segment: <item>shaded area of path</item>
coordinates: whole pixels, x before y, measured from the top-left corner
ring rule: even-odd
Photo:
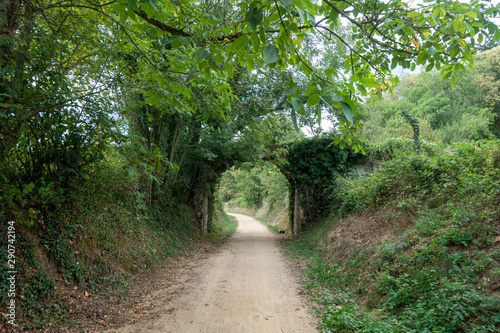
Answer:
[[[276,243],[275,236],[264,226],[251,217],[232,213],[238,219],[239,225],[236,233],[220,251],[193,268],[191,272],[179,278],[183,286],[171,300],[162,299],[162,290],[153,298],[159,303],[164,303],[156,318],[145,319],[134,324],[111,332],[134,332],[195,333],[199,332],[216,333],[286,333],[294,332],[301,333],[317,332],[315,328],[317,320],[308,313],[304,300],[298,293],[299,288]]]

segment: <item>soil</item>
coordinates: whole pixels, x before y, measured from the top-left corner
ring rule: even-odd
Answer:
[[[121,333],[135,332],[190,333],[202,332],[233,333],[275,333],[292,332],[303,333],[316,332],[317,319],[308,313],[309,309],[293,271],[278,246],[277,237],[264,226],[251,217],[235,214],[231,214],[237,217],[239,224],[237,231],[225,244],[206,247],[206,251],[187,258],[182,258],[179,263],[149,281],[137,281],[138,286],[130,291],[131,295],[121,296],[128,299],[137,298],[129,307],[125,301],[120,304],[100,304],[98,308],[100,325],[95,318],[88,318],[87,324],[80,328],[70,330],[77,332],[98,332]],[[111,307],[120,310],[118,315],[103,310]],[[96,300],[90,294],[86,301]]]
[[[267,228],[252,218],[234,213],[238,220],[239,224],[236,234],[214,254],[207,259],[192,263],[191,269],[186,270],[177,276],[175,283],[152,294],[148,301],[156,310],[157,318],[148,318],[109,332],[117,333],[140,332],[174,332],[178,333],[213,332],[223,333],[250,332],[268,333],[295,332],[315,332],[316,319],[308,313],[308,307],[300,294],[300,288],[277,245],[276,238]]]

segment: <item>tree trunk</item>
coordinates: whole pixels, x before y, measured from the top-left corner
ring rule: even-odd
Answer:
[[[409,122],[413,129],[414,133],[414,141],[417,154],[421,154],[421,148],[419,134],[419,129],[420,131],[419,125],[417,120],[404,111],[402,111],[402,113],[406,118]]]

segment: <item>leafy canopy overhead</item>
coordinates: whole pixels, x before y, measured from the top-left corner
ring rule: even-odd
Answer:
[[[309,107],[325,101],[321,97],[334,97],[331,106],[343,112],[347,121],[339,123],[346,133],[352,128],[356,118],[356,102],[363,96],[380,96],[383,91],[391,90],[397,79],[390,74],[397,65],[413,69],[422,64],[427,71],[437,68],[445,78],[451,78],[453,85],[457,79],[456,72],[473,65],[473,56],[484,43],[500,40],[500,29],[488,19],[499,14],[500,6],[477,0],[462,4],[458,1],[425,0],[422,4],[410,5],[401,0],[388,1],[364,0],[354,2],[326,0],[317,3],[309,0],[253,1],[231,1],[224,5],[230,9],[226,15],[212,15],[214,7],[220,6],[219,2],[144,0],[117,0],[111,10],[119,13],[122,22],[133,20],[143,20],[172,36],[174,48],[181,48],[197,62],[198,69],[205,72],[207,79],[213,71],[221,71],[232,77],[236,67],[242,66],[252,70],[263,61],[270,65],[285,68],[292,66],[303,71],[310,80],[310,84],[326,83],[326,87],[312,95],[306,102]],[[348,51],[344,56],[343,67],[331,67],[319,72],[304,55],[304,41],[311,35],[321,35],[325,39],[343,43]],[[292,89],[296,84],[292,82],[286,93],[292,112],[299,112],[303,107],[297,99],[303,91]],[[353,41],[348,40],[336,31],[341,21],[349,24]]]

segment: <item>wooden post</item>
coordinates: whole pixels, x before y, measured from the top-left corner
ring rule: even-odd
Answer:
[[[296,188],[294,192],[294,204],[293,225],[293,233],[294,235],[298,235],[300,231],[300,227],[302,222],[302,216],[303,214],[302,209],[300,205],[300,201],[297,188]]]
[[[201,230],[203,234],[206,234],[208,230],[209,214],[209,196],[210,195],[206,194],[203,199],[203,203],[202,214],[203,214],[202,219],[202,226]]]

